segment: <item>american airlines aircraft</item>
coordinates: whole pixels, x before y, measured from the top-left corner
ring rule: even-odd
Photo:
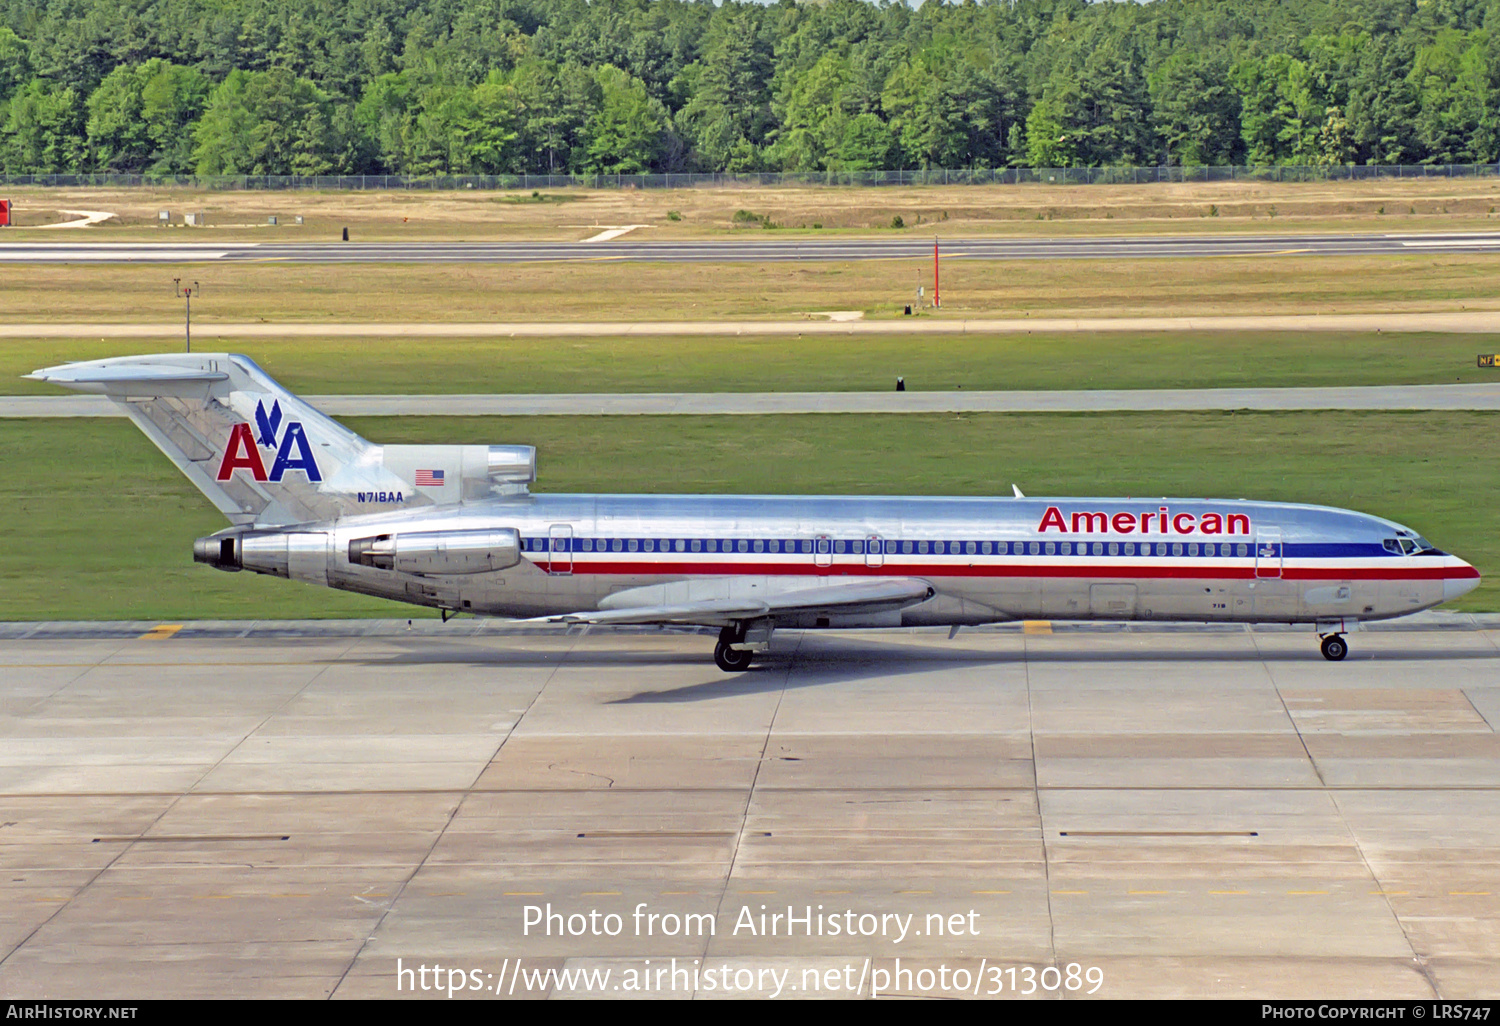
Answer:
[[[28,377],[111,398],[233,524],[194,543],[194,560],[225,570],[263,573],[455,612],[590,624],[683,624],[721,627],[714,659],[726,671],[745,670],[776,628],[957,627],[1020,619],[1299,623],[1313,625],[1329,661],[1348,654],[1344,634],[1362,622],[1400,616],[1456,598],[1479,584],[1476,568],[1392,521],[1336,508],[1239,500],[1058,498],[953,498],[530,494],[536,450],[525,446],[383,446],[367,442],[282,388],[245,355],[168,354],[107,359],[41,369]]]

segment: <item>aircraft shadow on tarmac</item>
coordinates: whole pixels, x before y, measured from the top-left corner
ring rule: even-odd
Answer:
[[[938,671],[946,666],[1014,666],[1028,663],[1086,665],[1166,663],[1324,663],[1316,647],[1266,652],[1244,649],[1220,652],[1093,650],[998,651],[968,647],[959,642],[919,645],[850,638],[818,637],[813,643],[788,644],[759,656],[746,673],[724,674],[713,667],[706,644],[703,653],[687,648],[671,651],[653,648],[518,650],[488,645],[452,645],[434,651],[415,639],[401,642],[409,651],[359,660],[367,666],[453,665],[527,668],[569,666],[636,668],[655,666],[702,666],[710,679],[669,689],[639,692],[608,704],[667,703],[701,701],[794,688],[815,687]],[[1442,662],[1458,660],[1500,660],[1500,654],[1492,646],[1469,642],[1442,649],[1352,650],[1344,672],[1331,665],[1328,670],[1346,680],[1348,669],[1361,662]]]

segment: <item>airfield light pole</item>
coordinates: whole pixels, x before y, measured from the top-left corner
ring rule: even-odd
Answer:
[[[183,287],[180,278],[173,278],[177,297],[185,299],[186,306],[185,317],[185,330],[186,352],[191,352],[191,296],[194,290],[199,288],[199,282],[193,281],[191,287]]]
[[[940,290],[939,267],[939,242],[935,236],[934,243],[934,291],[933,304],[934,308],[940,307]]]

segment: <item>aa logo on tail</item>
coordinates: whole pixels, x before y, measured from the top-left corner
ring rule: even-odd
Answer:
[[[281,482],[288,470],[302,470],[309,482],[321,482],[321,475],[301,421],[288,421],[281,432],[283,415],[277,399],[268,414],[262,402],[258,401],[255,416],[258,439],[247,422],[234,424],[216,479],[222,482],[230,480],[237,469],[248,469],[256,481]],[[262,447],[276,452],[268,475],[260,451]]]

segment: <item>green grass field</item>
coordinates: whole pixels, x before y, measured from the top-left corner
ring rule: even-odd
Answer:
[[[1476,368],[1475,354],[1500,352],[1500,335],[1224,332],[1218,333],[854,336],[775,337],[753,336],[658,338],[310,339],[258,340],[225,346],[247,354],[287,387],[301,393],[465,393],[886,390],[902,375],[912,390],[1244,387],[1401,384],[1500,381],[1500,370]],[[63,394],[55,387],[20,377],[43,365],[162,350],[162,342],[113,340],[23,340],[0,342],[0,394]]]
[[[557,418],[354,418],[349,426],[377,442],[525,443],[539,446],[539,491],[926,494],[1007,494],[1013,481],[1031,495],[1224,496],[1332,504],[1398,519],[1479,566],[1487,581],[1453,607],[1468,610],[1500,610],[1500,535],[1494,524],[1500,491],[1491,444],[1500,415],[1413,413],[1203,414]],[[270,578],[224,573],[190,563],[191,540],[225,525],[222,519],[136,430],[124,420],[14,420],[0,426],[0,619],[197,619],[424,615],[421,610]]]
[[[172,281],[195,282],[194,323],[204,328],[214,323],[520,322],[754,320],[784,319],[818,311],[859,310],[872,318],[896,318],[920,286],[932,287],[931,255],[905,260],[660,263],[612,260],[603,251],[599,260],[519,263],[353,263],[334,265],[239,260],[190,264],[136,263],[0,264],[0,306],[10,323],[140,323],[176,325],[185,313]],[[1360,256],[1284,255],[1166,259],[946,260],[942,272],[942,319],[1033,316],[1210,316],[1495,310],[1500,252],[1429,254],[1416,252]]]

